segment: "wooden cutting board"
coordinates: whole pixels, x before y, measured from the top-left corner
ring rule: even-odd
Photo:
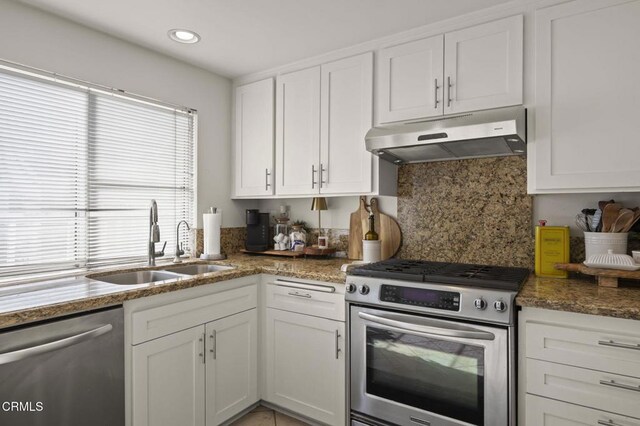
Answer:
[[[401,245],[401,231],[399,225],[392,217],[380,212],[377,198],[372,198],[370,201],[371,209],[374,215],[375,223],[381,244],[381,259],[384,260],[388,259],[396,255]]]
[[[598,285],[601,287],[618,287],[618,278],[640,280],[640,271],[629,271],[612,269],[592,268],[582,264],[570,264],[556,264],[555,269],[577,272],[587,275],[592,275],[597,277]]]
[[[384,260],[394,256],[399,250],[401,243],[401,231],[399,226],[396,221],[392,217],[380,212],[377,198],[372,198],[370,208],[374,215],[375,227],[381,242],[381,259]],[[368,224],[369,210],[366,201],[366,197],[360,197],[358,209],[351,214],[350,219],[350,225],[348,255],[349,259],[363,259],[362,241],[366,232],[368,231]]]
[[[348,245],[348,259],[363,259],[362,244],[362,240],[365,232],[367,218],[369,213],[367,209],[366,201],[366,197],[359,197],[359,202],[358,209],[350,214],[350,225]]]

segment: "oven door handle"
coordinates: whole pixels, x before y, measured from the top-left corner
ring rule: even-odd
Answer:
[[[459,338],[483,340],[495,340],[495,334],[486,331],[476,330],[466,327],[465,329],[455,328],[444,328],[440,326],[436,326],[430,321],[424,318],[420,318],[421,322],[414,322],[403,320],[399,320],[384,316],[375,315],[364,312],[358,312],[358,316],[363,319],[372,322],[390,327],[405,332],[421,333],[422,334]]]

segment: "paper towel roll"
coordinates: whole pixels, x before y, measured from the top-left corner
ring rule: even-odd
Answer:
[[[222,219],[222,213],[219,209],[217,213],[207,213],[203,214],[204,254],[205,255],[220,255],[220,231]]]

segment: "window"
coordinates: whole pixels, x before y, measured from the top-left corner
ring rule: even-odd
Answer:
[[[197,117],[194,110],[172,107],[121,92],[41,74],[28,73],[3,66],[0,72],[0,283],[16,282],[84,272],[88,269],[144,261],[147,257],[150,199],[158,202],[161,241],[167,241],[166,258],[174,254],[176,242],[175,227],[182,218],[193,225],[195,217],[194,174],[195,132]],[[180,240],[186,246],[189,234],[182,226]]]

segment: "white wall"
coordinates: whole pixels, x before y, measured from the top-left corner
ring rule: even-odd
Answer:
[[[12,1],[0,0],[0,58],[68,76],[197,109],[199,116],[198,153],[198,189],[197,196],[199,213],[209,206],[216,206],[223,209],[223,227],[244,226],[244,209],[257,206],[256,201],[234,201],[230,200],[231,188],[231,142],[230,137],[231,115],[231,84],[230,80],[201,69],[55,16]],[[201,227],[201,214],[197,219]]]
[[[279,206],[284,205],[288,206],[292,222],[296,220],[303,220],[311,227],[318,227],[318,215],[317,211],[311,211],[312,198],[304,198],[302,199],[282,199],[260,200],[258,207],[263,212],[268,212],[273,216],[278,215],[280,211]],[[322,212],[321,220],[323,228],[349,229],[350,214],[359,208],[359,197],[351,196],[348,197],[338,197],[326,198],[328,210]],[[384,213],[396,217],[397,215],[397,197],[386,197],[378,196],[380,210]]]

